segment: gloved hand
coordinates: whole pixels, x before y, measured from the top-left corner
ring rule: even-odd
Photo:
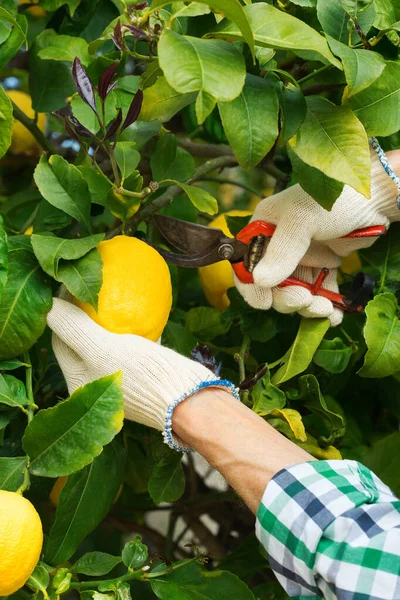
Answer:
[[[123,392],[126,418],[162,431],[166,443],[177,450],[191,451],[172,431],[171,422],[173,409],[182,401],[205,387],[220,387],[238,397],[238,392],[232,383],[218,378],[206,367],[179,354],[172,350],[139,336],[127,334],[113,334],[97,324],[79,308],[64,300],[54,297],[52,308],[47,316],[47,322],[53,333],[52,345],[59,364],[63,372],[70,393],[80,386],[120,370],[123,372]]]
[[[370,247],[378,238],[339,239],[356,229],[377,225],[389,226],[391,222],[400,221],[400,210],[396,202],[400,188],[400,184],[393,172],[392,179],[385,170],[378,155],[379,148],[371,150],[371,198],[367,199],[347,185],[330,212],[325,210],[298,185],[263,200],[256,208],[251,220],[263,220],[277,225],[273,236],[269,242],[262,258],[253,271],[254,284],[243,284],[235,278],[235,284],[247,302],[253,307],[267,309],[272,306],[281,312],[300,312],[305,316],[328,316],[333,324],[339,324],[342,314],[327,299],[313,296],[308,290],[290,287],[282,289],[275,287],[291,275],[315,282],[316,275],[324,266],[334,270],[340,265],[341,257],[361,248]],[[336,271],[332,271],[322,286],[337,292]],[[398,163],[398,151],[389,154]]]

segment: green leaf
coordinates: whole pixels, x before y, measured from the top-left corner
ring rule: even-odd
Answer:
[[[101,552],[88,552],[78,559],[78,560],[70,569],[71,573],[83,574],[89,576],[96,577],[108,574],[113,569],[122,562],[121,556],[115,556]]]
[[[48,477],[57,477],[63,475],[68,475],[92,462],[103,450],[103,446],[109,443],[122,428],[124,412],[121,386],[122,374],[119,372],[113,375],[106,376],[77,389],[68,399],[48,409],[39,411],[27,427],[23,439],[23,446],[30,459],[30,469],[33,474]],[[74,448],[74,452],[70,453],[70,448]]]
[[[242,55],[233,45],[221,40],[206,40],[188,36],[184,36],[168,30],[164,30],[159,42],[158,48],[160,65],[168,82],[177,92],[184,93],[203,92],[217,101],[231,101],[239,95],[243,87],[246,73],[244,60]],[[209,100],[203,97],[207,107],[206,111],[199,111],[200,104],[196,104],[197,123],[201,124],[214,106]]]
[[[4,8],[0,6],[0,20],[9,23],[15,27],[24,38],[25,43],[26,41],[26,30],[23,29],[18,21],[18,19],[13,16],[9,11]]]
[[[285,393],[270,382],[270,373],[269,369],[261,380],[259,380],[251,392],[251,396],[253,403],[252,410],[261,416],[265,416],[272,410],[276,408],[280,409],[284,408],[286,401]]]
[[[154,593],[160,600],[222,600],[234,598],[236,600],[255,600],[253,594],[247,586],[234,574],[224,571],[216,570],[208,571],[202,570],[199,564],[192,563],[170,572],[168,575],[164,575],[151,580],[151,586]]]
[[[140,160],[140,155],[138,151],[134,148],[135,144],[132,142],[117,142],[115,149],[115,157],[122,176],[122,181],[134,172]]]
[[[191,356],[191,352],[196,345],[196,338],[184,327],[180,324],[169,320],[162,334],[162,344],[184,355],[189,357]]]
[[[352,346],[346,346],[341,338],[336,337],[332,340],[322,340],[313,358],[313,362],[327,371],[331,373],[342,373],[347,367],[353,352]]]
[[[308,110],[305,120],[296,134],[289,142],[291,149],[304,163],[321,171],[327,176],[349,185],[367,197],[370,197],[370,155],[367,135],[363,127],[348,106],[336,106],[323,97],[313,96],[306,99]]]
[[[398,110],[400,95],[400,63],[391,61],[388,61],[386,67],[378,79],[367,88],[357,94],[353,95],[346,101],[353,110],[355,114],[363,124],[368,134],[374,136],[388,136],[396,132],[400,129],[400,111]]]
[[[54,36],[54,32],[50,29],[46,29],[35,38],[30,51],[29,89],[32,97],[32,104],[34,109],[39,112],[49,112],[63,108],[66,104],[66,99],[76,92],[72,77],[70,64],[58,61],[43,60],[37,54],[50,43]]]
[[[162,122],[168,121],[179,111],[196,100],[197,93],[195,92],[182,94],[178,92],[169,85],[165,77],[159,77],[155,84],[145,89],[144,94],[142,108],[140,114],[140,119],[144,121],[152,121],[156,119]]]
[[[375,0],[374,4],[376,8],[376,15],[374,23],[374,27],[381,30],[389,29],[397,20],[394,3],[390,0]]]
[[[238,0],[197,0],[196,4],[199,3],[204,3],[211,6],[212,9],[221,13],[228,19],[234,22],[238,27],[244,40],[248,43],[254,57],[254,39],[248,16]],[[170,4],[171,0],[152,0],[152,8],[164,6]],[[173,3],[176,0],[172,0]]]
[[[204,189],[194,185],[188,185],[178,181],[170,180],[166,181],[171,181],[179,186],[187,195],[192,203],[199,211],[212,215],[216,214],[218,211],[218,204],[216,199],[208,192]]]
[[[68,261],[75,260],[81,258],[100,243],[104,238],[105,234],[98,234],[78,239],[67,239],[59,238],[54,235],[31,234],[31,241],[34,252],[43,270],[52,277],[57,279],[61,259]]]
[[[0,371],[11,371],[19,368],[28,366],[27,364],[17,359],[13,359],[15,360],[12,360],[0,362]]]
[[[50,310],[52,301],[52,294],[49,282],[41,270],[34,255],[30,250],[28,245],[20,245],[19,240],[29,244],[29,239],[22,240],[25,236],[14,236],[9,239],[9,251],[8,258],[9,262],[8,279],[4,289],[0,304],[0,360],[7,360],[19,355],[29,349],[44,331],[46,324],[46,314]]]
[[[162,131],[153,151],[150,158],[150,163],[153,179],[159,182],[167,179],[171,179],[181,181],[186,181],[193,176],[195,167],[193,157],[185,150],[177,146],[177,141],[176,136],[168,132]]]
[[[82,98],[76,94],[69,103],[74,116],[85,127],[94,134],[98,133],[101,127],[98,118],[90,106],[84,102]],[[107,96],[105,103],[105,117],[104,122],[107,126],[117,115],[117,95],[112,91]],[[95,91],[95,101],[98,115],[102,114],[101,100],[98,95],[97,91]]]
[[[129,195],[118,192],[115,188],[111,188],[108,194],[107,199],[107,207],[112,214],[122,221],[125,222],[138,211],[141,203],[141,199],[129,196]]]
[[[229,324],[223,324],[221,321],[221,312],[217,309],[209,307],[196,307],[189,310],[186,314],[186,325],[191,334],[193,334],[199,341],[209,341],[213,339],[218,335],[222,335],[227,332],[230,326]]]
[[[342,7],[350,16],[357,17],[358,13],[363,11],[367,8],[372,4],[373,0],[339,0]]]
[[[239,96],[230,102],[219,102],[218,106],[226,136],[239,163],[243,167],[253,167],[260,162],[272,147],[278,135],[278,124],[279,104],[277,95],[274,87],[268,80],[248,74],[243,88]]]
[[[291,149],[289,145],[287,146],[288,156],[292,165],[295,179],[305,191],[309,194],[325,209],[330,211],[343,190],[344,184],[336,180],[326,176],[323,172],[315,168],[311,167],[300,159]]]
[[[35,568],[33,572],[28,579],[27,584],[35,589],[45,593],[48,586],[50,582],[50,576],[48,570],[42,565],[38,564]]]
[[[317,415],[318,419],[324,419],[329,422],[330,430],[330,434],[328,438],[321,438],[324,443],[331,444],[337,439],[344,435],[345,427],[345,423],[343,418],[340,414],[336,413],[329,409],[325,400],[320,391],[319,383],[315,376],[311,374],[307,374],[300,377],[298,381],[299,389],[299,395],[295,400],[301,400],[306,408]]]
[[[378,288],[378,293],[385,291],[398,291],[400,284],[399,280],[400,264],[400,223],[393,223],[389,229],[386,235],[380,238],[369,248],[361,250],[361,255],[364,261],[374,268],[374,275],[380,275],[377,282]]]
[[[45,10],[51,12],[58,10],[62,5],[67,5],[69,9],[70,16],[73,17],[76,9],[80,5],[81,0],[41,0],[40,3],[41,7]]]
[[[181,463],[182,459],[182,454],[172,451],[165,454],[155,465],[152,470],[148,484],[148,492],[156,504],[163,502],[173,502],[179,499],[182,495],[185,489],[185,478]]]
[[[56,280],[64,284],[70,293],[81,301],[90,303],[97,311],[98,303],[98,297],[102,283],[102,270],[103,264],[100,254],[96,248],[81,258],[74,261],[67,262],[63,261],[59,265]]]
[[[274,408],[266,414],[266,416],[270,422],[271,418],[274,421],[283,421],[284,425],[283,431],[273,423],[273,427],[286,434],[285,427],[290,431],[290,436],[287,436],[294,441],[307,442],[307,436],[301,415],[297,410],[285,408],[282,409]]]
[[[281,361],[282,366],[278,370],[273,376],[271,381],[274,385],[278,385],[292,378],[302,372],[309,366],[316,351],[329,327],[329,319],[310,319],[302,318],[296,338],[290,348]]]
[[[20,457],[0,457],[0,489],[8,491],[15,491],[22,485],[24,478],[24,472],[26,465],[26,456]]]
[[[395,432],[374,443],[367,453],[363,457],[363,463],[370,469],[387,485],[388,485],[397,497],[400,493],[400,481],[398,465],[398,459],[400,451],[400,432]]]
[[[210,7],[203,4],[199,2],[192,2],[188,5],[185,5],[183,1],[176,1],[172,6],[172,11],[171,20],[180,17],[186,17],[199,16],[210,13]]]
[[[327,36],[328,41],[333,53],[342,60],[347,83],[348,84],[347,97],[348,98],[368,87],[381,75],[386,66],[384,58],[376,52],[371,52],[370,50],[354,49],[340,42],[329,36]]]
[[[84,226],[86,230],[90,232],[91,228],[90,219],[90,196],[88,186],[81,173],[75,166],[69,163],[59,155],[52,155],[48,162],[43,154],[34,172],[34,180],[44,198],[52,205],[68,214]]]
[[[352,45],[359,43],[360,39],[354,28],[350,22],[350,18],[343,8],[339,0],[318,0],[317,5],[317,15],[323,29],[326,34],[345,44],[349,44],[349,35]],[[374,2],[365,10],[358,14],[357,20],[364,34],[368,33],[374,22],[376,12]],[[349,26],[352,33],[349,34]]]
[[[30,403],[26,395],[25,387],[21,381],[9,375],[0,375],[0,403],[15,408],[22,408]]]
[[[364,363],[358,373],[361,377],[374,378],[386,377],[399,371],[400,351],[400,323],[397,315],[398,305],[397,298],[391,293],[384,293],[378,295],[366,305],[365,311],[367,318],[364,329],[364,336],[368,349],[364,359]]]
[[[66,484],[60,494],[54,523],[51,529],[45,550],[45,560],[51,564],[59,564],[69,559],[86,536],[98,526],[110,510],[123,480],[125,464],[125,457],[122,447],[114,443],[106,445],[100,455],[96,457],[90,465],[68,477]],[[79,572],[86,573],[85,566]],[[86,568],[90,569],[90,565],[86,564]],[[96,569],[93,563],[91,569]]]
[[[279,81],[276,87],[277,89],[281,111],[281,130],[280,135],[283,143],[285,143],[294,136],[305,119],[307,112],[307,107],[306,100],[302,92],[292,84],[284,85]]]
[[[88,53],[88,43],[82,38],[65,35],[59,35],[51,29],[53,36],[48,38],[48,45],[38,51],[39,58],[45,60],[64,61],[73,62],[76,57],[80,59],[83,65],[87,66],[92,59]]]
[[[257,3],[246,6],[244,10],[249,20],[254,36],[255,41],[257,45],[272,48],[276,50],[290,50],[295,53],[303,50],[316,52],[324,60],[341,70],[341,65],[331,52],[325,38],[304,22],[266,3]],[[225,19],[208,35],[238,39],[242,39],[242,35],[238,27]]]
[[[122,559],[125,566],[130,570],[136,569],[141,566],[147,561],[148,557],[148,547],[142,543],[142,539],[140,535],[136,535],[134,539],[126,543],[122,551]]]
[[[0,301],[5,286],[7,281],[8,273],[8,254],[7,237],[3,225],[3,219],[0,215]],[[1,129],[1,123],[0,125],[0,131]]]
[[[81,172],[88,186],[91,198],[91,202],[98,204],[102,206],[106,206],[107,200],[107,196],[112,186],[109,180],[107,180],[105,176],[91,167],[83,166],[78,166],[79,171]]]
[[[23,15],[16,15],[16,21],[19,27],[13,27],[6,39],[0,46],[0,68],[2,68],[15,56],[22,45],[26,41],[26,37],[28,26],[27,18]]]
[[[13,108],[10,100],[2,87],[0,85],[0,112],[1,116],[0,123],[0,158],[2,158],[6,153],[11,144],[12,131],[13,125]],[[1,254],[4,255],[4,246],[5,238],[1,220],[0,224],[1,234]]]

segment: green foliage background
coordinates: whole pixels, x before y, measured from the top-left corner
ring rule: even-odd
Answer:
[[[25,600],[35,593],[44,598],[79,593],[82,599],[151,598],[182,600],[193,598],[285,598],[253,535],[254,520],[231,491],[217,492],[196,471],[192,459],[183,464],[179,455],[161,444],[160,434],[130,422],[124,424],[120,374],[105,377],[78,390],[69,398],[45,325],[52,297],[62,282],[73,295],[96,306],[101,282],[101,258],[95,246],[105,237],[123,232],[161,243],[150,216],[157,211],[204,225],[220,210],[254,207],[255,199],[298,182],[328,211],[346,184],[365,194],[370,185],[368,136],[377,136],[386,150],[400,147],[400,0],[278,0],[266,2],[227,0],[188,2],[153,0],[150,5],[120,0],[41,0],[34,4],[3,0],[0,7],[0,413],[0,489],[25,492],[42,516],[46,537],[43,558],[25,587],[13,596]],[[398,317],[400,225],[394,224],[387,235],[359,256],[363,269],[376,277],[375,295],[363,314],[347,314],[341,327],[330,330],[328,321],[252,310],[233,288],[229,293],[230,306],[222,313],[207,304],[196,271],[171,267],[175,303],[162,342],[188,356],[196,344],[206,344],[227,377],[237,384],[265,364],[264,374],[241,399],[286,436],[318,458],[352,458],[368,465],[399,494],[400,328]],[[41,145],[41,156],[22,156],[10,152],[13,116],[27,126]],[[4,90],[16,87],[30,93],[35,111],[48,113],[46,136],[10,101]],[[55,512],[48,498],[57,476],[69,476]],[[152,528],[150,514],[168,509],[168,531],[163,536]],[[176,531],[179,521],[201,548],[184,546]],[[82,66],[78,78],[87,90],[78,94],[71,67],[77,56]],[[352,277],[341,272],[344,292]],[[216,526],[204,525],[203,515],[211,517]],[[79,439],[73,456],[67,449]],[[32,225],[33,235],[22,235]]]

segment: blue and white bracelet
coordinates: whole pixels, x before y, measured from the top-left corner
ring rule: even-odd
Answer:
[[[395,184],[397,188],[398,193],[397,194],[397,204],[400,210],[400,177],[395,173],[393,169],[390,165],[388,161],[387,157],[385,153],[381,147],[376,137],[371,137],[370,140],[371,145],[377,154],[382,166],[387,174],[392,180]]]
[[[165,443],[173,449],[186,453],[190,453],[194,450],[185,448],[175,443],[172,436],[172,415],[174,410],[178,405],[189,397],[197,393],[201,390],[210,387],[221,387],[229,392],[239,401],[239,390],[234,384],[227,380],[215,379],[217,380],[205,381],[201,382],[191,390],[186,393],[169,406],[166,413],[165,422],[165,427],[163,433]]]

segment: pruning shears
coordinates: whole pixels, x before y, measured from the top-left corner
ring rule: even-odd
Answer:
[[[212,264],[224,260],[229,261],[238,279],[243,283],[253,283],[253,270],[261,258],[267,241],[272,237],[276,228],[274,224],[259,220],[253,221],[246,226],[234,237],[227,237],[222,230],[192,223],[166,216],[157,214],[154,218],[156,226],[165,239],[183,254],[175,253],[156,247],[162,256],[168,261],[178,266],[196,268]],[[329,273],[329,269],[323,268],[317,277],[314,283],[309,283],[295,277],[290,277],[280,283],[278,287],[301,286],[309,290],[313,295],[325,297],[331,301],[334,306],[348,312],[359,312],[363,310],[363,306],[370,296],[374,285],[374,280],[370,275],[361,272],[356,275],[347,294],[343,295],[329,290],[322,287],[324,281]],[[386,233],[386,227],[379,225],[353,230],[343,238],[379,237]]]

